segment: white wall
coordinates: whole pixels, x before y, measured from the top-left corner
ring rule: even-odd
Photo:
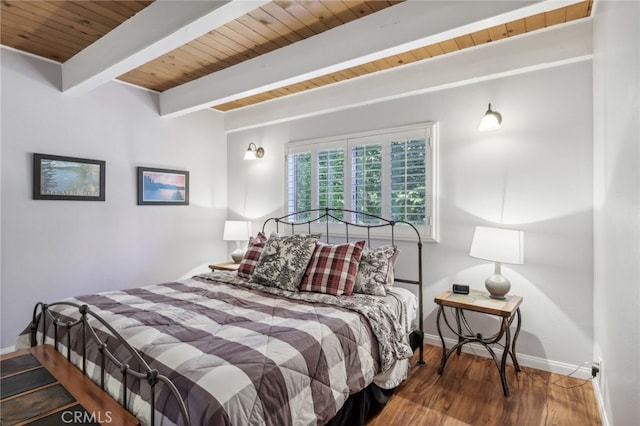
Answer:
[[[229,188],[229,213],[256,219],[256,228],[264,217],[282,213],[284,208],[284,146],[288,141],[320,137],[433,120],[440,121],[440,243],[424,245],[424,290],[425,332],[436,335],[433,297],[458,282],[482,288],[485,278],[492,274],[493,265],[470,257],[468,253],[475,225],[499,224],[525,230],[525,265],[504,265],[503,272],[512,282],[512,293],[524,296],[522,330],[516,350],[524,356],[537,360],[539,368],[568,370],[566,364],[576,365],[591,359],[593,343],[593,223],[592,206],[593,182],[591,62],[587,61],[475,84],[232,133],[228,134]],[[477,127],[489,101],[504,116],[503,129],[494,133],[478,133]],[[249,142],[265,147],[266,153],[263,160],[245,163],[241,158]],[[399,268],[410,278],[411,261],[404,261]],[[304,105],[303,94],[291,99]],[[345,97],[349,96],[348,85],[344,85]]]
[[[2,205],[2,276],[1,348],[13,345],[17,335],[28,323],[34,304],[39,301],[51,302],[68,296],[165,282],[208,270],[207,263],[227,258],[227,247],[221,240],[222,224],[227,215],[226,142],[221,115],[209,110],[174,119],[161,119],[157,112],[157,95],[116,83],[110,83],[80,98],[62,94],[57,90],[60,74],[60,65],[2,49]],[[44,201],[31,199],[32,152],[106,160],[106,202]],[[189,170],[190,182],[190,206],[137,206],[136,166],[145,166]]]
[[[603,366],[597,388],[606,409],[606,417],[610,425],[635,425],[640,424],[640,233],[640,4],[634,1],[600,1],[597,6],[594,18],[594,168],[595,203],[594,242],[595,249],[594,302],[594,360],[602,359]]]

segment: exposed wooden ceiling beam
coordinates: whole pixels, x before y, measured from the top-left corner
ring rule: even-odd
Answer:
[[[412,49],[486,28],[490,26],[554,9],[571,3],[571,1],[558,1],[434,2],[408,1],[296,43],[163,92],[160,96],[160,114],[164,116],[180,115],[295,83]]]
[[[591,59],[593,50],[592,43],[592,21],[584,20],[489,43],[450,55],[442,55],[430,60],[395,68],[390,72],[380,72],[307,91],[231,111],[225,112],[225,130],[229,133],[348,109],[354,107],[447,89],[499,78]]]
[[[196,38],[269,2],[258,0],[184,1],[158,0],[135,15],[94,43],[71,58],[62,65],[62,90],[67,93],[82,94]]]

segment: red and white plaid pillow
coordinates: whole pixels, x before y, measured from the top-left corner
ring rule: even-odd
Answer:
[[[251,240],[238,268],[238,276],[245,278],[250,278],[254,271],[266,242],[268,240],[263,232],[259,232],[256,237]]]
[[[333,296],[346,295],[351,295],[356,276],[361,255],[365,245],[365,240],[339,245],[330,245],[322,243],[318,243],[311,259],[299,288],[300,291],[308,291],[332,294]]]

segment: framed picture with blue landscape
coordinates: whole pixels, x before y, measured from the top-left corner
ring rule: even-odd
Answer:
[[[71,157],[34,153],[33,158],[33,200],[65,200],[88,201],[105,201],[105,161]]]
[[[189,171],[163,169],[142,167],[138,167],[138,205],[189,205]]]

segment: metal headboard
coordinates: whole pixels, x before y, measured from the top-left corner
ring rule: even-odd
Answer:
[[[78,355],[81,359],[83,375],[87,376],[87,349],[90,342],[95,343],[99,354],[99,360],[94,360],[100,366],[100,387],[105,391],[105,376],[108,360],[115,365],[122,375],[122,391],[120,403],[124,408],[128,409],[128,393],[127,379],[131,377],[141,381],[146,380],[150,389],[150,424],[155,425],[155,399],[156,385],[161,382],[176,400],[181,414],[183,425],[190,426],[190,421],[185,404],[179,392],[170,379],[149,366],[136,349],[131,346],[112,326],[85,304],[81,305],[73,302],[59,302],[48,304],[38,302],[34,308],[32,322],[30,328],[30,345],[35,347],[38,343],[37,335],[40,324],[42,328],[42,344],[46,342],[48,322],[53,325],[53,347],[60,352],[59,345],[59,328],[66,332],[66,358],[71,364],[71,329],[80,327],[81,346]],[[134,368],[118,360],[108,346],[109,340],[113,338],[125,348],[140,368]],[[61,314],[50,309],[55,306],[64,306],[77,308],[78,320],[67,317],[61,318]],[[112,336],[95,329],[89,321],[90,317],[94,319],[111,332]],[[99,335],[103,334],[104,338]]]
[[[423,352],[423,296],[422,241],[420,233],[414,225],[406,221],[397,221],[388,219],[365,212],[345,209],[327,208],[320,208],[300,211],[278,217],[269,218],[265,220],[262,226],[263,233],[271,222],[275,222],[276,232],[280,232],[280,226],[289,227],[292,234],[299,233],[301,228],[308,233],[313,233],[312,224],[325,222],[325,233],[322,237],[329,244],[331,240],[330,225],[344,224],[344,238],[349,241],[349,232],[350,228],[366,229],[366,238],[367,246],[371,247],[371,230],[379,228],[390,228],[391,234],[391,245],[395,245],[395,226],[402,224],[410,227],[415,233],[417,240],[417,279],[413,280],[401,278],[395,278],[396,282],[418,285],[419,319],[418,323],[420,344],[419,345],[419,359],[418,364],[425,364]],[[306,219],[299,220],[300,217],[311,217]],[[357,238],[362,239],[362,235],[358,233]],[[347,221],[346,216],[353,218]],[[370,219],[375,223],[367,223]],[[382,237],[373,236],[378,239]]]

